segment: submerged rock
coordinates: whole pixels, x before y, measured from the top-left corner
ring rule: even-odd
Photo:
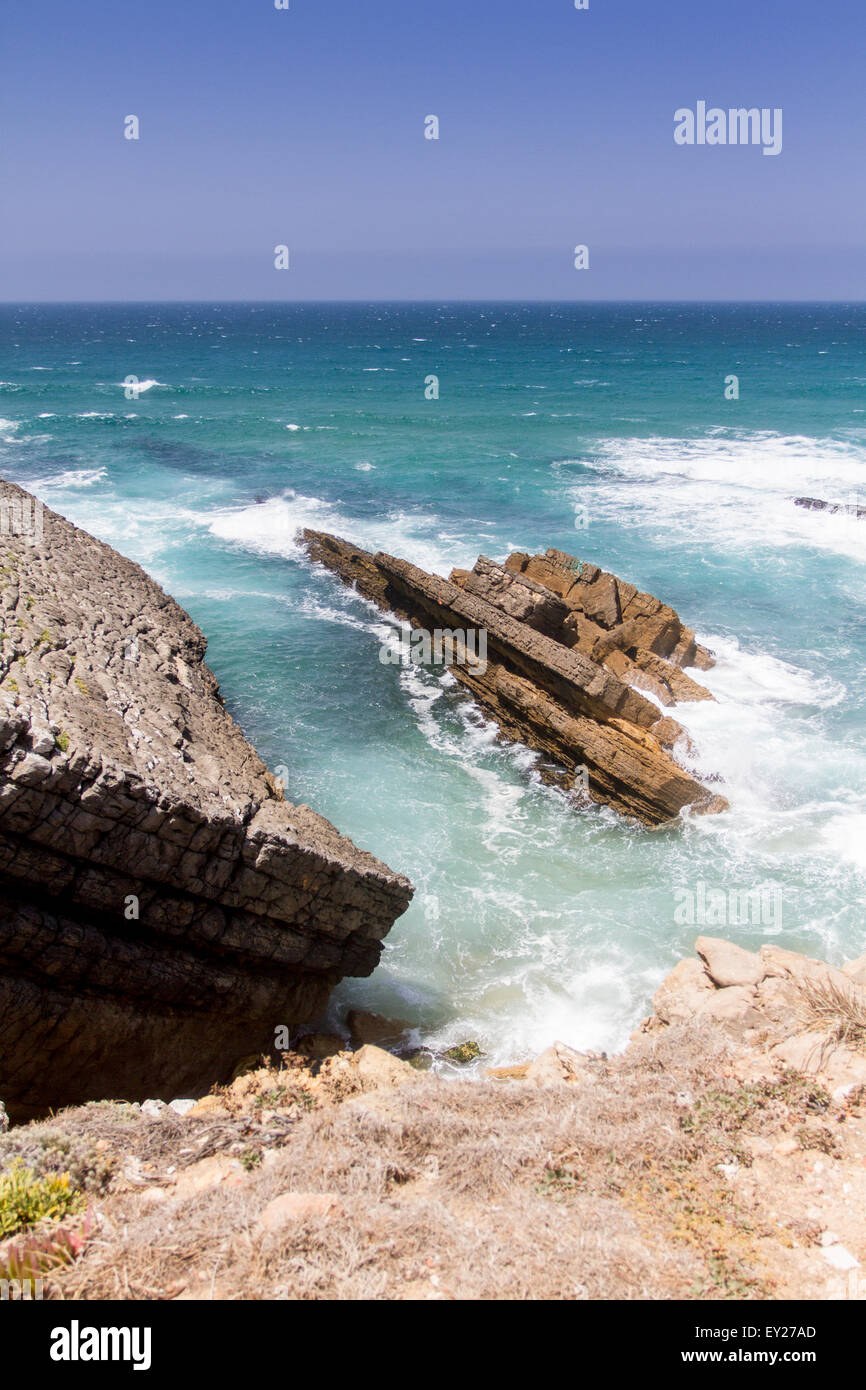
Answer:
[[[412,1026],[403,1020],[391,1020],[379,1015],[359,1010],[350,1010],[347,1015],[347,1024],[353,1046],[360,1047],[367,1043],[376,1045],[391,1042],[397,1042]]]
[[[383,938],[410,901],[413,887],[307,807],[291,805],[224,707],[215,678],[204,661],[206,639],[184,611],[138,566],[45,508],[41,537],[6,534],[0,540],[0,1092],[14,1117],[95,1098],[142,1100],[150,1094],[191,1095],[228,1076],[238,1057],[272,1050],[275,1029],[314,1019],[342,976],[370,974],[379,959]],[[0,499],[21,509],[22,490],[0,483]]]
[[[728,803],[695,780],[675,759],[670,749],[687,750],[686,732],[647,695],[670,707],[682,700],[713,699],[709,692],[684,671],[685,665],[708,669],[714,660],[669,606],[594,566],[554,549],[539,557],[516,552],[502,565],[481,556],[472,571],[454,570],[449,581],[382,552],[372,554],[327,533],[305,530],[302,535],[312,559],[325,565],[369,600],[421,630],[466,634],[467,649],[449,662],[450,671],[505,733],[548,759],[547,778],[650,825],[662,824],[688,807],[703,813],[724,810]],[[480,661],[468,634],[483,634],[486,656]]]
[[[805,509],[825,511],[831,514],[843,514],[852,516],[858,519],[866,519],[866,505],[836,503],[814,498],[804,497],[794,498],[794,504]]]
[[[476,1060],[482,1055],[480,1045],[475,1040],[468,1040],[444,1050],[443,1057],[447,1060],[460,1065],[466,1065]]]

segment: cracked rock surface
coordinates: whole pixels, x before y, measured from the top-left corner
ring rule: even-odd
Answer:
[[[315,1017],[340,977],[370,974],[380,957],[383,937],[408,905],[413,887],[307,807],[291,805],[225,708],[215,677],[204,662],[206,639],[190,618],[139,566],[45,508],[42,539],[17,534],[0,535],[0,1092],[11,1113],[25,1114],[97,1097],[136,1100],[160,1090],[182,1095],[221,1080],[241,1055],[271,1049],[275,1029]],[[0,482],[0,500],[19,506],[26,493]]]

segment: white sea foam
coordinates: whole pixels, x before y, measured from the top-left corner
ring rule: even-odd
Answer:
[[[866,817],[866,758],[858,741],[829,740],[823,732],[823,714],[846,699],[846,689],[828,677],[760,653],[742,651],[734,639],[703,637],[716,652],[719,663],[711,671],[695,673],[715,696],[714,702],[678,703],[674,716],[689,732],[698,748],[695,758],[684,758],[699,778],[728,798],[732,812],[718,817],[701,817],[690,822],[690,833],[715,844],[716,850],[741,862],[764,858],[767,866],[785,872],[792,867],[822,875],[833,872],[827,854],[842,855],[855,867],[866,868],[866,854],[858,850],[858,834]],[[840,789],[859,786],[861,792],[847,792],[841,804]]]
[[[71,488],[77,489],[93,487],[107,477],[107,471],[105,467],[65,470],[59,473],[40,479],[33,484],[33,488],[38,492]]]
[[[452,567],[474,563],[470,541],[442,535],[439,518],[435,514],[394,510],[363,519],[343,513],[338,504],[290,491],[261,503],[203,514],[199,519],[216,537],[240,544],[260,553],[278,554],[294,559],[307,558],[297,536],[304,527],[336,533],[368,549],[385,549],[426,569],[447,574]]]
[[[156,387],[165,387],[167,384],[154,379],[147,379],[142,381],[138,381],[131,384],[124,381],[116,384],[122,389],[134,389],[135,393],[138,394],[148,391]]]
[[[571,493],[597,517],[622,526],[662,532],[669,547],[701,545],[731,552],[754,553],[769,547],[801,546],[818,547],[866,563],[866,525],[852,516],[807,510],[793,505],[797,495],[844,502],[866,492],[866,446],[861,439],[841,441],[759,432],[734,435],[719,431],[701,439],[629,438],[601,441],[590,456],[577,460],[559,460],[553,467],[561,477],[574,462],[596,473],[595,478],[585,476]]]
[[[866,877],[866,811],[860,805],[839,810],[836,814],[832,814],[825,822],[822,834],[823,847],[833,859],[841,859],[852,865]]]

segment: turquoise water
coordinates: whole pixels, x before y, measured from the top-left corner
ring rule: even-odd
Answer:
[[[417,884],[416,900],[391,933],[381,969],[369,980],[344,982],[333,1005],[336,1019],[350,1002],[410,1019],[431,1043],[478,1037],[493,1060],[513,1060],[560,1038],[580,1047],[617,1047],[647,1010],[652,990],[702,929],[675,920],[678,889],[778,889],[782,920],[706,929],[756,946],[764,937],[838,961],[866,951],[866,760],[862,737],[866,684],[866,523],[794,508],[795,494],[866,502],[866,305],[199,305],[180,306],[6,306],[0,310],[0,472],[143,564],[187,609],[210,637],[209,656],[230,709],[273,770],[284,769],[289,798],[310,804]],[[306,561],[294,538],[300,525],[324,528],[447,574],[452,565],[555,545],[597,562],[670,602],[720,657],[706,679],[718,702],[677,709],[697,743],[702,771],[721,774],[731,813],[646,832],[599,808],[576,810],[539,780],[529,751],[503,743],[447,677],[380,664],[377,651],[388,621]],[[740,399],[725,400],[725,377],[739,376]],[[133,374],[146,389],[127,400],[122,383]],[[439,400],[424,399],[429,375],[440,378]]]

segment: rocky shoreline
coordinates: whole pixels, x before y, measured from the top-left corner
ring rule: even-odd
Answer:
[[[652,1009],[620,1056],[580,1052],[555,1039],[541,1056],[490,1069],[472,1038],[438,1056],[414,1046],[409,1022],[350,1011],[346,1036],[311,1032],[336,981],[374,969],[387,931],[409,903],[413,887],[306,807],[291,805],[223,706],[198,627],[139,567],[45,508],[38,536],[5,536],[0,578],[0,1280],[40,1279],[49,1298],[386,1298],[866,1298],[866,956],[836,968],[767,942],[757,951],[705,936],[657,989]],[[595,566],[558,551],[487,560],[445,579],[322,533],[305,532],[310,555],[389,613],[417,628],[484,629],[486,662],[452,662],[451,672],[503,731],[547,756],[551,780],[576,791],[584,768],[591,797],[652,827],[685,811],[718,812],[727,804],[687,773],[685,733],[660,707],[711,697],[690,672],[713,663],[672,609]],[[0,502],[24,515],[28,495],[0,483]]]

